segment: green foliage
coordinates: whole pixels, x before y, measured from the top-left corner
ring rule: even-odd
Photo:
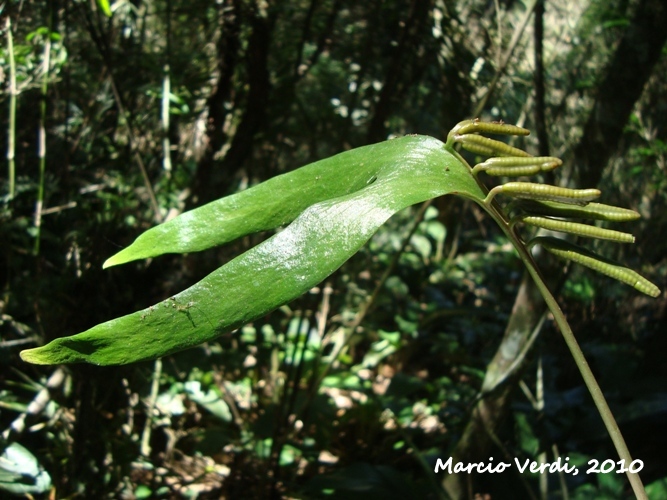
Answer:
[[[106,267],[172,252],[199,251],[258,231],[270,229],[294,220],[289,226],[271,238],[236,258],[188,289],[146,309],[102,324],[75,336],[56,339],[46,346],[21,352],[23,360],[39,364],[88,362],[100,365],[124,364],[152,359],[204,343],[254,320],[305,293],[330,275],[359,250],[389,217],[412,204],[450,193],[472,198],[489,210],[496,210],[490,203],[495,191],[522,196],[527,193],[540,199],[558,196],[560,201],[580,205],[583,191],[592,191],[596,198],[601,193],[596,190],[574,190],[537,184],[511,182],[497,187],[488,195],[475,181],[472,169],[444,144],[434,139],[416,136],[403,138],[346,152],[278,177],[240,193],[209,204],[150,230],[125,249],[106,261]],[[533,242],[560,256],[576,261],[628,284],[654,297],[661,293],[657,287],[632,270],[603,260],[568,243],[552,238],[536,238]],[[617,235],[632,235],[585,225],[525,215],[519,219],[526,223],[534,220],[552,222],[547,228],[586,236],[618,239]],[[476,122],[459,124],[449,136],[459,142],[479,131],[519,133],[516,127]],[[372,357],[371,366],[396,350],[387,339],[388,344],[366,354]],[[431,253],[429,241],[414,234],[412,243],[425,257]],[[515,150],[505,150],[501,142],[488,140],[505,154],[514,154]],[[525,156],[522,151],[516,165],[524,166]],[[504,166],[514,167],[510,157]]]
[[[208,204],[154,228],[141,235],[132,245],[107,260],[103,266],[107,267],[167,253],[182,253],[198,251],[229,242],[245,235],[276,228],[289,223],[310,206],[347,195],[340,202],[351,200],[355,194],[359,198],[356,216],[362,219],[373,209],[396,211],[434,196],[455,192],[470,196],[480,193],[479,189],[470,178],[467,168],[446,151],[443,144],[436,140],[424,137],[407,137],[377,145],[359,148],[281,175],[252,188]],[[379,214],[380,220],[387,214]]]
[[[609,140],[605,125],[622,117],[618,108],[598,109],[599,98],[626,96],[627,88],[602,85],[626,31],[638,33],[633,12],[646,1],[547,2],[544,31],[545,103],[538,104],[532,20],[522,34],[518,27],[527,6],[520,2],[417,2],[409,10],[405,2],[281,2],[189,1],[59,3],[38,1],[5,3],[2,13],[11,20],[17,76],[16,197],[9,201],[7,176],[0,175],[0,365],[0,420],[6,432],[15,419],[26,417],[27,430],[16,437],[50,475],[56,497],[236,497],[305,497],[353,495],[354,480],[369,498],[373,491],[437,497],[440,489],[432,464],[455,449],[477,403],[490,401],[514,380],[480,400],[481,379],[495,353],[507,354],[509,345],[500,341],[512,312],[523,269],[512,246],[478,207],[450,196],[436,199],[423,218],[411,207],[392,216],[358,252],[317,288],[238,330],[168,358],[151,392],[152,362],[119,367],[68,366],[64,383],[48,386],[49,404],[35,415],[25,413],[59,367],[24,364],[18,353],[170,298],[272,234],[247,235],[205,252],[137,261],[102,272],[103,260],[164,219],[339,152],[414,132],[443,138],[445,127],[469,115],[487,92],[492,95],[479,118],[520,121],[537,132],[540,109],[546,113],[545,135],[515,137],[507,143],[536,155],[562,155],[564,167],[541,175],[549,183],[565,187],[581,173],[592,174],[584,187],[600,187],[607,203],[633,207],[643,218],[628,225],[637,246],[589,242],[588,247],[664,281],[666,216],[664,79],[665,59],[654,69],[621,140]],[[633,454],[645,461],[648,498],[664,496],[662,427],[665,396],[655,389],[665,385],[663,300],[649,301],[626,286],[575,265],[566,277],[559,262],[553,268],[566,284],[559,300],[622,425]],[[512,415],[497,432],[504,449],[492,452],[519,455],[524,431],[539,440],[541,454],[558,445],[562,456],[609,459],[615,455],[549,317],[517,377],[529,387],[545,382],[544,412],[525,406],[525,392],[517,391],[499,407],[528,417],[520,433]],[[40,256],[34,256],[38,113],[41,102],[46,102],[46,176]],[[562,490],[557,477],[549,477],[547,496],[592,497],[628,493],[622,481],[606,492],[606,483],[580,474]],[[473,494],[516,499],[525,491],[517,475],[471,476]],[[170,121],[171,171],[163,169],[163,125],[160,110],[165,64],[171,69]],[[576,147],[593,132],[603,137],[594,154],[614,153],[599,182]],[[48,95],[38,96],[47,36],[52,40]],[[200,318],[188,301],[168,312]],[[522,35],[506,67],[501,64],[510,40]],[[0,140],[7,145],[7,112],[0,114]],[[536,215],[577,217],[571,205],[565,214],[547,214],[542,203]],[[0,54],[3,75],[10,75],[5,43]],[[309,487],[312,479],[330,477],[327,488]],[[491,173],[536,172],[531,160],[529,170],[499,168]],[[10,85],[0,90],[0,104],[7,110]],[[539,480],[523,477],[537,497]],[[138,446],[149,430],[149,453]],[[157,198],[158,213],[149,204],[151,189]],[[544,371],[538,376],[532,368],[538,358]],[[640,60],[651,50],[642,42]],[[499,181],[479,174],[489,186]],[[625,71],[628,81],[640,73]],[[516,227],[526,237],[530,228]]]
[[[475,173],[452,147],[452,143],[475,144],[504,156],[503,168],[523,167],[528,153],[489,139],[470,141],[464,139],[481,131],[525,135],[522,128],[500,124],[475,121],[460,122],[449,134],[447,144],[428,138],[417,137],[361,148],[277,178],[275,184],[290,186],[279,194],[283,206],[299,195],[307,207],[288,228],[228,263],[191,288],[141,312],[113,320],[70,338],[57,339],[46,346],[21,352],[23,359],[42,364],[85,361],[101,364],[121,364],[158,357],[200,344],[258,318],[307,291],[332,273],[349,258],[397,211],[436,195],[456,193],[477,201],[498,223],[515,247],[550,309],[586,383],[621,459],[629,464],[632,459],[609,408],[563,314],[540,275],[522,240],[511,229],[515,219],[527,223],[536,216],[517,216],[511,222],[493,198],[496,193],[582,206],[601,194],[598,190],[574,190],[532,183],[511,182],[488,191],[475,180]],[[245,226],[232,216],[238,207],[234,199],[211,204],[141,239],[106,262],[106,266],[161,254],[173,249],[197,250],[279,224],[286,213],[280,213],[278,218],[262,218],[261,207],[271,204],[265,193],[273,191],[264,184],[246,191]],[[569,243],[553,238],[542,237],[532,240],[556,255],[574,260],[628,284],[649,295],[658,296],[660,289],[633,271],[606,261]],[[342,386],[358,393],[369,388],[360,371],[374,367],[400,349],[401,332],[379,332],[379,340],[365,355],[355,376],[345,378]],[[322,198],[312,182],[326,176],[317,174],[335,167],[338,162],[346,166],[339,169],[344,175],[352,163],[365,171],[366,185],[358,191],[343,189],[344,196],[325,198],[340,192],[326,193]],[[224,421],[232,421],[231,410],[218,391],[202,391],[201,381],[194,380],[182,385],[190,399]],[[301,458],[301,449],[268,437],[257,443],[257,456],[275,461],[277,467],[290,465]],[[608,236],[614,232],[590,226],[537,217],[541,226],[590,237]],[[282,362],[293,366],[297,356],[297,345],[301,343],[298,371],[318,357],[309,355],[309,332],[300,342],[301,320],[292,324],[298,343],[286,351]],[[220,219],[232,221],[231,237],[203,227],[201,220],[207,220],[222,205]],[[414,233],[416,249],[426,258],[431,253],[429,241]],[[386,286],[399,291],[395,295],[407,295],[408,290],[388,276]],[[636,475],[627,475],[636,494],[643,492],[643,485]],[[171,415],[183,412],[176,399],[177,404],[166,411]],[[433,417],[429,408],[421,403],[419,413]],[[537,440],[531,436],[532,448],[527,454],[537,454]],[[200,306],[203,317],[193,318],[193,307]],[[524,419],[519,422],[525,434],[531,432]],[[482,379],[484,375],[468,368],[467,372]],[[325,376],[320,377],[323,389],[329,385]],[[195,234],[197,218],[202,237]],[[399,415],[393,418],[400,426],[404,425]],[[178,318],[185,315],[192,328]],[[307,179],[300,191],[299,178]],[[287,219],[297,215],[287,210]],[[546,226],[543,220],[557,225]]]
[[[0,489],[15,495],[21,495],[40,494],[48,491],[51,487],[51,479],[48,473],[42,468],[37,459],[29,450],[17,443],[13,443],[5,448],[0,458]]]
[[[109,2],[109,0],[97,0],[98,6],[107,17],[111,17],[112,14]]]
[[[22,352],[26,361],[44,364],[86,361],[100,365],[129,363],[158,357],[203,343],[253,320],[301,295],[322,281],[353,255],[392,214],[417,202],[452,192],[478,199],[484,195],[473,179],[468,168],[445,150],[443,142],[423,137],[407,137],[337,155],[231,197],[186,214],[149,232],[132,245],[107,261],[107,266],[170,252],[199,250],[254,232],[286,223],[302,212],[291,225],[268,240],[235,259],[187,290],[144,310],[105,323],[74,337],[57,339],[47,346]]]

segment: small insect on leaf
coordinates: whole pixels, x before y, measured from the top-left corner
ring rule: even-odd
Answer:
[[[513,207],[532,214],[573,218],[603,220],[618,222],[636,220],[640,218],[640,214],[636,211],[614,206],[592,202],[583,207],[574,205],[548,201],[526,200],[517,200]]]
[[[473,174],[483,171],[492,176],[507,176],[514,177],[534,175],[541,172],[550,171],[563,164],[560,159],[553,157],[495,157],[489,159],[482,163],[476,165],[472,170]]]
[[[522,222],[528,225],[553,231],[568,233],[586,237],[610,240],[626,243],[634,243],[635,239],[632,234],[617,231],[580,223],[536,216],[520,216],[513,219],[513,222]]]
[[[497,193],[502,193],[514,197],[526,199],[552,201],[580,205],[584,205],[600,196],[601,192],[596,189],[572,189],[549,185],[535,183],[521,182],[511,182],[497,186],[490,191],[484,203],[489,203]]]
[[[493,156],[516,157],[531,157],[531,155],[521,149],[515,148],[503,142],[477,135],[471,134],[465,135],[456,135],[454,140],[462,145],[463,148],[474,153],[481,154],[487,154],[480,151],[490,151]]]
[[[597,255],[583,248],[568,242],[552,237],[539,237],[531,241],[531,244],[539,244],[545,249],[558,257],[576,262],[631,286],[643,293],[653,297],[659,296],[661,292],[659,288],[648,280],[633,270]]]

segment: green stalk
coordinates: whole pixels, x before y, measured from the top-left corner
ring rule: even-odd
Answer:
[[[603,394],[567,321],[560,307],[544,281],[532,256],[521,239],[511,227],[506,219],[492,201],[481,204],[501,228],[515,247],[544,299],[557,324],[589,391],[620,458],[629,466],[633,461],[624,439]],[[638,474],[627,471],[626,474],[637,499],[648,499],[642,482]]]
[[[150,394],[147,403],[147,420],[142,433],[140,452],[143,457],[148,458],[151,452],[150,441],[153,427],[155,423],[155,406],[159,395],[160,381],[162,370],[162,358],[157,358],[154,363],[154,367],[152,377]],[[169,138],[169,127],[170,67],[168,61],[164,66],[164,70],[163,87],[161,105],[161,116],[163,139],[163,167],[167,175],[170,176],[172,172],[171,155],[171,146]],[[169,60],[170,52],[170,43],[171,37],[169,28],[170,24],[171,3],[167,2],[167,60]],[[159,211],[155,215],[159,220],[161,216]],[[157,207],[157,201],[154,205]]]
[[[6,20],[7,42],[7,46],[9,61],[9,97],[9,105],[8,141],[7,156],[8,161],[9,197],[10,201],[15,195],[15,139],[16,117],[16,71],[13,44],[13,39],[11,29],[11,23],[9,15]]]
[[[153,426],[155,419],[155,408],[160,386],[160,381],[162,370],[162,358],[157,358],[154,363],[154,367],[151,382],[150,393],[147,402],[147,406],[146,410],[147,420],[144,428],[142,434],[140,449],[141,457],[148,458],[151,452],[150,440]]]
[[[47,34],[44,49],[42,76],[40,111],[40,117],[38,133],[38,147],[39,171],[38,192],[34,219],[35,233],[35,240],[33,252],[34,255],[39,255],[40,248],[41,222],[44,197],[46,145],[46,134],[45,130],[46,116],[46,103],[48,87],[49,70],[50,64],[51,34],[50,29]]]
[[[515,248],[539,290],[555,320],[579,370],[620,458],[624,460],[628,467],[632,464],[632,458],[619,428],[602,392],[560,307],[540,274],[539,270],[528,248],[516,232],[514,227],[506,217],[505,212],[492,196],[488,196],[480,204],[501,228]],[[466,161],[457,153],[453,146],[457,139],[455,133],[473,125],[484,131],[489,131],[503,125],[462,122],[449,133],[445,148],[456,156],[462,163],[470,168]],[[626,474],[637,499],[648,499],[639,475],[628,470]],[[485,193],[489,191],[475,175],[478,184]],[[498,189],[494,188],[491,194]]]
[[[171,175],[172,168],[171,159],[171,148],[169,136],[170,117],[169,112],[170,82],[170,69],[169,64],[165,64],[164,69],[161,114],[163,141],[163,167],[167,175]]]

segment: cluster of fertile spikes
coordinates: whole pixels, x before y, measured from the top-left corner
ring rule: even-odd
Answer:
[[[508,221],[511,229],[518,223],[539,228],[582,236],[631,243],[635,240],[631,234],[573,221],[567,219],[587,219],[619,222],[639,219],[640,214],[632,210],[591,202],[602,194],[596,189],[572,189],[532,182],[507,182],[491,189],[484,201],[486,208],[492,210],[494,197],[501,193],[514,199],[509,208],[517,214]],[[476,179],[481,171],[491,176],[516,177],[530,176],[555,169],[563,163],[560,159],[553,157],[535,157],[520,149],[512,147],[505,143],[478,134],[481,133],[520,136],[528,135],[529,131],[520,127],[499,122],[483,122],[477,119],[460,122],[448,133],[447,144],[451,148],[459,143],[463,149],[489,158],[471,169]],[[552,237],[537,237],[528,242],[528,247],[538,244],[551,253],[561,258],[574,261],[632,286],[641,292],[654,297],[660,294],[658,287],[634,271],[567,241]]]

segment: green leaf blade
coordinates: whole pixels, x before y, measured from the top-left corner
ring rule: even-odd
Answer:
[[[201,344],[258,318],[303,294],[330,275],[359,250],[386,220],[398,211],[411,205],[443,194],[454,193],[480,200],[485,196],[466,166],[445,149],[442,142],[426,137],[407,137],[364,148],[364,159],[373,165],[374,182],[368,183],[368,170],[360,176],[337,178],[342,185],[332,191],[357,191],[310,205],[286,228],[266,241],[242,254],[183,292],[152,307],[100,324],[78,335],[57,339],[42,347],[24,351],[20,354],[25,361],[40,364],[86,362],[102,365],[125,364],[159,357]],[[276,198],[284,200],[286,194],[273,192]],[[326,166],[335,170],[339,164],[333,163]],[[359,157],[351,154],[352,159],[359,165]],[[310,170],[310,175],[324,173]],[[365,179],[359,190],[359,179]]]
[[[110,17],[112,16],[111,8],[110,7],[109,0],[97,0],[98,5],[104,14],[105,16]]]
[[[129,246],[108,259],[104,264],[103,268],[169,253],[187,253],[200,251],[227,243],[245,235],[277,228],[290,222],[308,207],[318,202],[357,192],[382,177],[391,176],[394,170],[404,172],[418,163],[447,153],[442,142],[426,136],[410,136],[348,151],[273,178],[249,189],[215,201],[170,220],[143,233]]]

